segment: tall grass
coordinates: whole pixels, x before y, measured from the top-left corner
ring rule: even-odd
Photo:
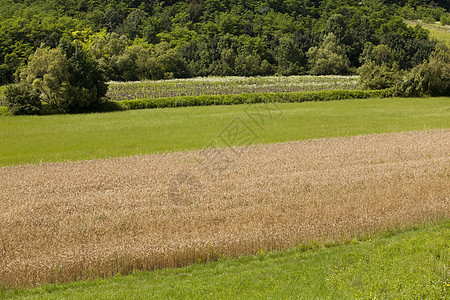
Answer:
[[[420,226],[407,231],[365,241],[354,241],[342,246],[320,249],[317,244],[309,246],[303,246],[286,251],[273,253],[261,251],[255,256],[246,256],[231,260],[225,260],[204,264],[196,264],[183,268],[167,269],[150,272],[139,272],[126,276],[116,276],[112,279],[74,282],[63,284],[48,285],[33,289],[0,291],[0,298],[27,299],[127,299],[131,297],[151,299],[226,299],[275,298],[290,299],[372,299],[376,298],[393,299],[446,299],[450,288],[450,277],[448,271],[448,246],[450,239],[450,220],[441,224],[426,227]]]

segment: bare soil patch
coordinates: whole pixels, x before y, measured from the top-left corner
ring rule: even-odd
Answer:
[[[255,253],[260,249],[279,250],[305,243],[345,242],[353,238],[392,229],[399,229],[421,223],[450,217],[450,129],[313,140],[237,148],[220,149],[76,162],[43,164],[0,168],[0,284],[7,286],[25,286],[126,273],[135,270],[150,270],[163,267],[176,267],[196,262]]]

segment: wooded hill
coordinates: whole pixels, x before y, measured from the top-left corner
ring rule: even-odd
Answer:
[[[437,41],[430,40],[428,31],[418,26],[409,28],[402,19],[420,19],[430,22],[450,23],[449,1],[403,0],[393,1],[371,0],[267,0],[263,1],[247,0],[136,1],[73,0],[69,1],[55,0],[22,1],[0,0],[0,84],[11,83],[18,79],[21,68],[26,65],[28,58],[40,47],[57,48],[62,40],[78,41],[109,80],[123,80],[158,79],[215,75],[237,75],[241,76],[311,74],[350,74],[374,56],[386,61],[386,56],[401,69],[409,69],[423,62],[435,48]],[[378,44],[386,47],[372,51]]]

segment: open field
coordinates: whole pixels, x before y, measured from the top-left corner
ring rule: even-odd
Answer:
[[[401,98],[354,100],[266,105],[247,105],[173,108],[96,114],[13,117],[0,116],[0,166],[17,164],[116,157],[161,152],[200,149],[208,147],[225,147],[231,144],[271,143],[319,138],[389,132],[443,128],[450,127],[450,97],[443,98],[418,98],[405,99]],[[232,124],[242,124],[238,127],[246,129],[242,141],[233,141],[220,135],[231,128]]]
[[[443,26],[439,23],[432,24],[428,24],[421,21],[406,21],[407,24],[411,26],[416,26],[414,25],[418,24],[424,28],[428,29],[430,32],[430,37],[431,37],[447,45],[447,47],[450,47],[450,25]]]
[[[354,238],[412,226],[425,222],[450,218],[449,200],[450,130],[446,129],[316,140],[247,147],[196,151],[68,163],[56,163],[0,168],[0,283],[9,286],[30,285],[104,276],[165,267],[177,267],[192,263],[257,253],[260,249],[277,250],[290,248],[302,243],[331,243],[348,241]]]
[[[164,80],[158,81],[124,82],[110,82],[108,90],[107,97],[111,100],[117,101],[169,97],[211,95],[223,95],[247,93],[263,93],[296,92],[334,90],[338,89],[349,90],[359,89],[358,76],[290,76],[288,77],[216,77],[185,79]]]
[[[106,280],[83,281],[66,284],[43,286],[37,289],[0,291],[0,298],[13,299],[128,299],[166,299],[170,298],[183,299],[242,299],[257,298],[261,299],[274,298],[319,299],[446,299],[450,293],[449,262],[450,223],[448,221],[441,224],[418,228],[386,237],[362,242],[354,242],[343,246],[321,249],[317,246],[296,248],[288,251],[273,253],[260,252],[257,256],[247,256],[232,260],[222,260],[205,264],[196,264],[183,268],[159,270],[152,272],[140,272],[127,276],[119,276]]]

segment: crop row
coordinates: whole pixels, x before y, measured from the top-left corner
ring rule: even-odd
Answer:
[[[358,77],[354,76],[293,76],[289,77],[222,77],[184,79],[153,81],[125,82],[126,83],[110,82],[107,96],[110,100],[117,101],[158,98],[209,95],[224,95],[248,93],[281,93],[338,90],[353,90],[358,89]]]
[[[294,103],[312,101],[325,101],[349,99],[384,98],[392,96],[392,90],[387,89],[385,90],[341,90],[321,91],[303,92],[281,93],[251,93],[245,94],[211,95],[188,96],[157,98],[153,98],[134,100],[112,101],[106,102],[102,110],[107,111],[158,108],[175,107],[200,106],[225,105],[264,103],[271,103],[275,102],[282,103]]]

